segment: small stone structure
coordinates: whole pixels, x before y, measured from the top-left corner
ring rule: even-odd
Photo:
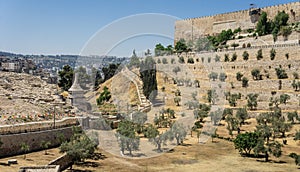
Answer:
[[[85,97],[84,96],[84,91],[81,87],[78,80],[78,73],[75,74],[75,79],[70,89],[69,88],[71,102],[72,106],[74,106],[78,108],[79,110],[87,112],[92,110],[90,103],[87,102]]]

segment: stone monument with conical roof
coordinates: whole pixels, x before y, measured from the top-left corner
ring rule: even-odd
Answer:
[[[84,92],[85,92],[81,87],[79,83],[78,77],[78,73],[75,73],[75,78],[73,83],[70,89],[68,90],[70,94],[71,104],[73,106],[77,107],[79,110],[86,111],[86,112],[91,110],[91,106],[86,100],[84,96]]]

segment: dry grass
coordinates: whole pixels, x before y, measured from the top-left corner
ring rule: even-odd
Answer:
[[[204,144],[197,144],[197,137],[188,137],[185,141],[185,145],[176,147],[172,152],[166,152],[156,157],[140,159],[132,159],[115,156],[108,153],[103,150],[99,150],[104,156],[104,158],[99,160],[88,160],[83,164],[79,166],[75,165],[72,169],[84,171],[121,171],[125,172],[156,171],[226,171],[284,171],[299,171],[297,167],[294,163],[294,160],[288,157],[286,153],[291,151],[291,150],[300,152],[299,145],[298,147],[292,146],[285,146],[283,150],[284,155],[278,159],[271,156],[271,162],[263,162],[264,158],[251,158],[241,157],[235,149],[232,143],[221,139],[217,139],[213,142],[209,141]],[[23,155],[0,159],[0,172],[8,172],[17,171],[19,167],[24,166],[44,165],[60,155],[57,148],[48,150],[49,154],[44,156],[44,151],[36,152],[28,154],[26,160],[23,159]],[[18,164],[9,166],[4,165],[8,159],[18,159]],[[291,139],[289,142],[293,142]]]
[[[88,164],[96,164],[98,167],[74,166],[75,169],[89,171],[122,171],[126,172],[143,171],[215,171],[298,171],[296,166],[293,160],[285,155],[278,159],[272,157],[270,162],[263,162],[264,159],[256,158],[251,158],[241,157],[234,148],[232,143],[224,140],[216,139],[212,144],[211,140],[204,144],[198,144],[197,139],[194,137],[185,141],[185,146],[177,146],[172,153],[162,153],[161,156],[143,159],[127,159],[122,157],[118,157],[104,152],[106,158],[102,160],[92,161]]]
[[[47,165],[49,162],[62,155],[63,154],[59,153],[59,149],[55,148],[53,149],[51,149],[47,150],[47,155],[45,155],[45,151],[42,151],[30,153],[26,155],[26,159],[24,159],[24,155],[21,155],[10,157],[0,159],[0,171],[3,172],[14,172],[18,171],[19,168],[23,166],[34,166]],[[16,159],[18,162],[18,164],[13,164],[9,166],[8,165],[7,163],[9,159]]]

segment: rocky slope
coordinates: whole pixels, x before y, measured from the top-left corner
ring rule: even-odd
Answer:
[[[58,94],[58,89],[57,85],[49,84],[39,78],[39,77],[21,73],[0,72],[0,110],[1,122],[2,124],[31,121],[36,121],[43,120],[51,118],[54,111],[58,114],[65,114],[69,105],[61,100]],[[59,118],[64,115],[57,115],[57,118]]]

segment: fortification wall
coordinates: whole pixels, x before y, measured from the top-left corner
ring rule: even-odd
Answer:
[[[232,12],[229,13],[219,14],[212,16],[208,16],[196,18],[187,19],[183,20],[179,20],[175,22],[175,33],[174,38],[175,42],[182,38],[186,40],[190,40],[198,37],[204,35],[213,35],[219,33],[223,30],[231,29],[233,30],[239,27],[241,27],[242,30],[255,27],[256,23],[253,23],[249,14],[249,10],[244,10],[240,11]],[[289,22],[300,21],[300,1],[286,4],[282,4],[278,5],[261,8],[261,10],[267,12],[269,18],[274,18],[278,11],[284,11],[289,14],[290,18],[289,17]]]
[[[200,87],[197,91],[199,95],[198,96],[201,102],[206,102],[207,90],[212,89],[212,84],[218,84],[219,82],[213,82],[209,80],[208,75],[213,71],[219,73],[225,73],[227,76],[226,82],[222,86],[222,90],[231,92],[232,93],[242,93],[242,100],[239,100],[237,104],[239,108],[247,105],[246,95],[250,93],[255,93],[259,94],[258,101],[258,110],[263,111],[269,110],[269,101],[272,96],[271,91],[278,93],[274,96],[277,97],[284,93],[289,95],[291,98],[286,105],[280,105],[284,113],[285,112],[299,110],[299,100],[300,92],[296,92],[291,85],[294,79],[293,73],[295,72],[299,74],[300,64],[299,53],[300,43],[296,44],[292,44],[261,46],[246,48],[241,48],[234,50],[233,49],[225,51],[213,52],[205,52],[194,54],[181,54],[185,59],[185,64],[178,63],[178,56],[166,57],[168,56],[160,57],[156,57],[156,61],[158,59],[166,58],[171,66],[168,67],[166,64],[158,64],[156,67],[162,71],[169,70],[166,73],[175,78],[182,79],[186,78],[186,73],[192,73],[187,76],[192,76],[191,80],[196,79],[200,81]],[[282,84],[282,88],[279,90],[279,79],[277,77],[275,68],[279,68],[280,65],[288,75],[288,79],[281,79]],[[242,87],[242,82],[236,80],[236,73],[239,72],[249,79],[249,86],[246,88]],[[259,69],[263,78],[258,81],[253,79],[251,72],[254,69]],[[235,52],[237,55],[237,60],[234,62],[224,62],[224,55],[228,53],[230,60]],[[270,60],[270,52],[273,47],[276,52],[276,56],[274,60]],[[182,72],[175,75],[172,71],[175,66],[179,66]],[[262,49],[263,59],[257,60],[256,56],[259,49]],[[247,61],[243,60],[243,54],[245,50],[249,53],[249,58]],[[187,59],[192,57],[194,60],[194,64],[187,63]],[[216,55],[220,56],[220,62],[215,62]],[[171,59],[175,59],[176,65],[171,65]],[[226,101],[225,106],[229,108],[229,103]],[[254,117],[259,112],[253,112]],[[285,57],[288,52],[289,58]]]

